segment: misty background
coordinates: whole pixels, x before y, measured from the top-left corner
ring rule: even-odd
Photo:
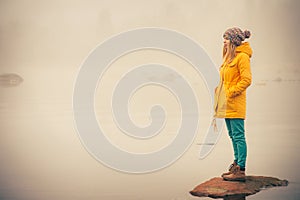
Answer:
[[[299,195],[300,176],[298,172],[299,166],[299,98],[300,79],[299,14],[300,2],[296,0],[255,0],[249,1],[243,0],[213,1],[195,0],[182,1],[176,0],[132,0],[128,1],[114,0],[87,1],[79,0],[48,1],[28,0],[0,0],[0,76],[10,73],[18,75],[21,79],[16,78],[17,84],[8,77],[0,81],[0,199],[187,199],[195,199],[187,193],[193,187],[207,179],[222,173],[230,163],[232,152],[226,129],[223,133],[213,152],[203,160],[198,160],[199,145],[209,124],[208,119],[202,119],[205,126],[201,128],[190,149],[174,164],[157,172],[140,175],[135,175],[118,172],[103,165],[93,158],[82,145],[76,131],[72,110],[72,99],[74,83],[81,65],[91,51],[104,41],[116,34],[133,29],[145,27],[160,27],[177,31],[191,38],[203,47],[217,67],[222,63],[223,34],[226,29],[235,26],[250,30],[252,34],[249,41],[254,53],[251,62],[253,82],[248,91],[248,111],[246,123],[249,152],[247,174],[268,175],[290,180],[292,184],[285,189],[267,192],[265,199],[296,199]],[[187,63],[164,53],[146,51],[133,54],[114,64],[122,66],[125,71],[129,66],[147,62],[162,61],[181,67],[182,72],[196,80]],[[125,148],[131,142],[122,136],[118,137],[117,131],[111,120],[104,117],[101,113],[110,114],[109,107],[102,105],[98,107],[99,118],[108,121],[105,128],[117,134],[109,136]],[[201,93],[205,87],[201,79],[193,83],[200,88],[196,93],[203,102],[199,106],[203,116],[210,112],[208,95]],[[172,137],[172,133],[156,140],[150,143],[149,150],[156,149]],[[131,109],[138,113],[143,111],[143,97],[138,95],[134,98],[141,103]],[[104,80],[113,81],[118,79],[117,71],[110,71]],[[174,131],[178,126],[178,119],[174,117],[167,131]],[[136,146],[127,147],[136,151],[144,145],[135,141]],[[137,115],[136,120],[142,123],[147,123],[146,117]],[[167,104],[172,97],[166,94],[162,99]],[[154,88],[148,88],[147,93],[155,94]],[[177,103],[170,103],[170,110],[176,108]],[[256,195],[247,199],[263,198]],[[112,91],[108,86],[104,91]]]

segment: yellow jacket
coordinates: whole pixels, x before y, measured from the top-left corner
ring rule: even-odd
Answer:
[[[250,58],[252,55],[252,50],[248,42],[245,42],[236,48],[236,56],[229,64],[223,63],[220,69],[220,82],[218,86],[215,91],[215,106],[214,104],[216,118],[238,118],[245,119],[246,113],[246,90],[251,83],[252,79],[251,71],[250,66]]]

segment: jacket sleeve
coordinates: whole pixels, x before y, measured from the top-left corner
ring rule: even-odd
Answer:
[[[244,91],[251,85],[252,80],[252,76],[250,66],[250,59],[248,55],[243,53],[242,53],[240,57],[240,62],[239,60],[237,68],[238,67],[240,75],[240,78],[236,85],[233,85],[233,86],[229,88],[229,96],[231,97],[235,97],[239,95]]]

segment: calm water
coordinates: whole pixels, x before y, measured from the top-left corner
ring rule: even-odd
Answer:
[[[232,150],[225,130],[218,143],[210,155],[202,160],[198,159],[199,150],[203,135],[201,131],[188,151],[175,164],[156,172],[139,175],[135,175],[118,172],[104,166],[95,160],[83,147],[76,133],[73,119],[72,106],[72,90],[77,71],[65,69],[58,73],[54,70],[42,71],[38,73],[22,72],[23,83],[14,87],[1,87],[0,114],[1,133],[0,148],[0,195],[1,199],[27,200],[42,199],[46,200],[91,199],[106,199],[110,200],[121,199],[127,200],[138,199],[144,200],[161,199],[175,200],[198,199],[187,193],[198,184],[215,176],[219,176],[228,166],[232,159]],[[272,176],[284,179],[291,181],[288,187],[269,189],[246,198],[250,200],[268,199],[277,200],[285,199],[290,200],[300,198],[299,150],[300,132],[299,122],[300,118],[297,94],[300,88],[300,81],[274,81],[254,82],[248,93],[248,117],[246,123],[248,147],[248,159],[247,174]]]

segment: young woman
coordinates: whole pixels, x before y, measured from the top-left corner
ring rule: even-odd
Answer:
[[[250,67],[250,59],[252,55],[252,50],[248,42],[243,42],[245,39],[250,37],[250,31],[243,31],[237,27],[226,30],[223,36],[224,40],[223,53],[223,63],[220,69],[220,83],[216,89],[215,98],[216,99],[215,106],[215,118],[225,118],[225,120],[229,136],[232,142],[234,153],[234,162],[231,164],[228,172],[222,174],[223,180],[236,181],[244,181],[245,179],[246,158],[247,154],[247,147],[245,137],[244,121],[246,114],[246,89],[250,86],[252,77]]]

